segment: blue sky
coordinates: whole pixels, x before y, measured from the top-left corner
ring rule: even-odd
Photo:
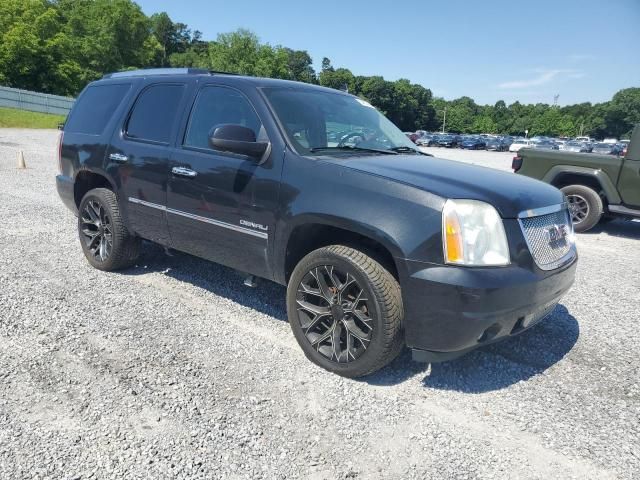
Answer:
[[[138,0],[146,15],[166,10],[172,18],[202,32],[205,40],[213,40],[218,33],[244,28],[254,31],[263,42],[309,51],[318,70],[323,56],[329,57],[335,67],[345,66],[357,75],[381,75],[390,80],[405,78],[431,89],[435,95],[450,99],[466,95],[483,104],[503,99],[508,103],[518,100],[524,103],[552,103],[554,94],[559,94],[559,104],[607,101],[618,89],[640,85],[640,0],[539,0],[532,2],[497,0],[472,1],[452,0],[397,2],[386,0],[299,1]]]

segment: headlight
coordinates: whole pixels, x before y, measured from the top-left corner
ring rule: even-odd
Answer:
[[[493,206],[483,202],[474,200],[447,200],[443,209],[443,238],[445,262],[452,264],[472,266],[502,266],[510,264],[509,250],[503,223],[501,218]]]

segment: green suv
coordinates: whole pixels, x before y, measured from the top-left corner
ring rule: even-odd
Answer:
[[[583,232],[592,228],[601,221],[617,217],[640,218],[640,123],[634,129],[626,156],[618,156],[546,150],[521,149],[513,160],[512,167],[516,173],[544,181],[562,190],[566,195],[574,226],[575,232]]]

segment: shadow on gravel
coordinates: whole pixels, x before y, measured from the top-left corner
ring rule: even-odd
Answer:
[[[550,317],[522,334],[482,348],[453,361],[432,365],[430,374],[424,378],[423,383],[426,387],[447,390],[453,390],[468,393],[480,393],[501,389],[539,374],[551,367],[559,361],[573,348],[579,336],[579,324],[563,305],[559,305]]]
[[[360,380],[373,385],[392,386],[401,383],[417,375],[426,375],[422,381],[425,387],[469,393],[480,393],[504,388],[537,375],[555,364],[567,354],[577,341],[579,334],[578,321],[560,304],[549,318],[522,334],[472,352],[454,361],[432,364],[430,371],[427,364],[412,362],[409,349],[405,349],[402,354],[387,367]],[[259,281],[256,289],[243,286],[243,278],[235,270],[185,254],[166,255],[161,247],[145,242],[140,260],[137,267],[121,272],[126,275],[142,275],[154,272],[162,273],[168,277],[191,284],[244,306],[286,322],[286,288],[270,281]]]
[[[640,222],[636,221],[618,219],[596,225],[593,229],[581,234],[588,236],[590,235],[604,233],[611,236],[633,239],[640,239]]]
[[[235,270],[190,255],[177,252],[171,256],[165,254],[162,248],[154,244],[145,242],[142,248],[142,254],[137,267],[121,272],[126,275],[142,275],[154,272],[160,272],[168,277],[194,285],[215,294],[283,321],[287,321],[286,308],[286,288],[268,280],[259,280],[255,288],[247,287],[243,285],[244,278]]]
[[[410,353],[408,349],[387,367],[361,380],[367,383],[379,386],[392,386],[403,382],[417,375],[426,375],[422,381],[426,388],[458,391],[466,393],[480,393],[502,389],[541,373],[562,359],[574,346],[579,336],[579,326],[577,320],[560,304],[549,318],[522,334],[471,352],[464,356],[452,361],[428,365],[412,362]]]

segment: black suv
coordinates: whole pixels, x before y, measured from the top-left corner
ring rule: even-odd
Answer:
[[[290,326],[304,353],[316,364],[341,375],[355,377],[371,373],[391,361],[406,343],[417,360],[434,361],[452,358],[479,346],[519,333],[547,316],[574,281],[577,257],[571,224],[562,192],[549,185],[521,176],[422,155],[403,133],[366,101],[343,92],[295,82],[237,76],[187,69],[162,69],[111,74],[85,87],[62,130],[57,188],[64,203],[77,215],[80,244],[89,263],[101,270],[123,269],[136,263],[142,238],[288,286],[287,304]]]

